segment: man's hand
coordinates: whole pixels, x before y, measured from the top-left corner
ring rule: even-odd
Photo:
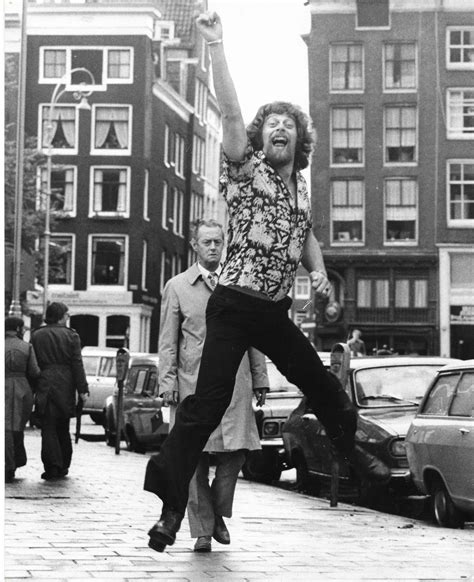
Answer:
[[[269,387],[260,387],[262,388],[257,388],[253,390],[254,394],[256,398],[256,403],[258,407],[260,407],[264,405],[266,400],[266,395],[269,391]]]
[[[310,274],[313,289],[315,293],[324,299],[328,299],[331,289],[331,284],[328,279],[326,274],[322,271],[312,271]]]
[[[88,395],[89,397],[89,392],[82,392],[84,393],[80,393],[79,396],[83,403],[85,403],[87,399]]]
[[[166,406],[165,407],[177,404],[176,399],[175,393],[172,391],[166,391],[160,394],[163,400],[163,406]]]
[[[197,17],[196,22],[197,28],[206,41],[208,42],[218,41],[222,39],[223,32],[220,18],[216,12],[209,11],[201,14]]]

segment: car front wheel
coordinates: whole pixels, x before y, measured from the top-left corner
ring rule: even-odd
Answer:
[[[464,525],[464,516],[454,505],[450,496],[444,484],[439,480],[434,483],[432,494],[433,509],[435,520],[440,526],[452,528],[462,528]]]
[[[269,484],[275,480],[279,480],[281,475],[281,468],[277,452],[269,449],[261,451],[251,451],[247,456],[247,458],[242,468],[243,477],[247,480]]]
[[[141,454],[145,453],[145,448],[138,440],[134,430],[132,426],[127,426],[125,430],[125,439],[127,447],[127,450]]]
[[[298,492],[312,494],[317,496],[320,492],[321,486],[319,480],[311,475],[308,470],[307,464],[302,453],[297,453],[294,457],[294,465],[296,469],[296,488]]]
[[[105,433],[105,441],[108,446],[113,447],[115,446],[116,440],[115,424],[112,413],[108,410],[105,415],[104,429]]]

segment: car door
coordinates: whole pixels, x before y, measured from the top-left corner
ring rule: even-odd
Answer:
[[[458,392],[458,388],[461,384],[462,376],[461,371],[454,371],[450,373],[441,374],[432,387],[414,424],[413,439],[416,444],[421,466],[433,468],[442,475],[451,496],[455,497],[454,491],[460,489],[459,467],[461,466],[459,455],[463,442],[470,436],[469,429],[466,425],[470,422],[469,417],[463,417],[458,415],[462,410],[464,390]],[[460,394],[453,409],[456,394]],[[468,433],[464,434],[465,429]]]
[[[449,422],[449,447],[447,451],[450,461],[450,472],[446,474],[447,486],[454,500],[474,499],[474,393],[474,371],[467,371],[462,373],[460,380],[457,384],[449,410],[447,425]]]
[[[156,366],[149,366],[139,370],[137,376],[132,397],[134,403],[130,402],[130,421],[136,436],[140,442],[149,442],[155,440],[157,432],[163,423],[163,417],[161,411],[161,399],[157,396],[158,374]]]

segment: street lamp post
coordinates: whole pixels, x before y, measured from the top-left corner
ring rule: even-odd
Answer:
[[[47,175],[45,199],[45,219],[44,242],[44,260],[43,283],[43,319],[45,316],[48,303],[49,263],[49,251],[51,234],[50,229],[51,184],[52,167],[53,131],[53,115],[55,107],[59,100],[68,90],[63,78],[54,88],[48,111],[47,133],[47,140],[48,146],[46,154],[47,160]],[[87,99],[94,91],[91,89],[85,89],[85,84],[81,83],[84,87],[73,91],[73,98],[79,101],[78,110],[89,110],[90,106]],[[84,72],[90,77],[92,86],[96,83],[91,72],[87,68],[79,67],[71,70],[68,74],[68,76],[76,72]],[[61,89],[62,85],[65,88]]]

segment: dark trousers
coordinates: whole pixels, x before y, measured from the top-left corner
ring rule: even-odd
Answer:
[[[188,487],[198,462],[200,454],[213,430],[218,426],[231,400],[237,370],[246,350],[252,345],[268,356],[287,379],[298,386],[307,397],[309,404],[324,426],[327,433],[339,450],[349,452],[354,445],[354,436],[356,428],[356,413],[348,397],[338,382],[325,368],[311,343],[287,316],[291,301],[288,297],[276,303],[255,297],[218,285],[209,300],[206,313],[207,330],[195,394],[186,398],[177,409],[175,425],[162,446],[159,453],[152,456],[147,467],[144,489],[158,495],[165,504],[184,514],[188,497]]]
[[[41,451],[41,458],[44,466],[45,472],[49,473],[53,470],[64,470],[69,469],[72,457],[72,446],[70,434],[70,421],[69,417],[65,417],[52,402],[48,402],[46,413],[41,419],[41,434],[42,438]]]
[[[12,476],[15,472],[16,468],[26,465],[27,461],[27,456],[24,444],[24,431],[15,431],[5,430],[4,439],[5,437],[5,474],[8,476]]]

